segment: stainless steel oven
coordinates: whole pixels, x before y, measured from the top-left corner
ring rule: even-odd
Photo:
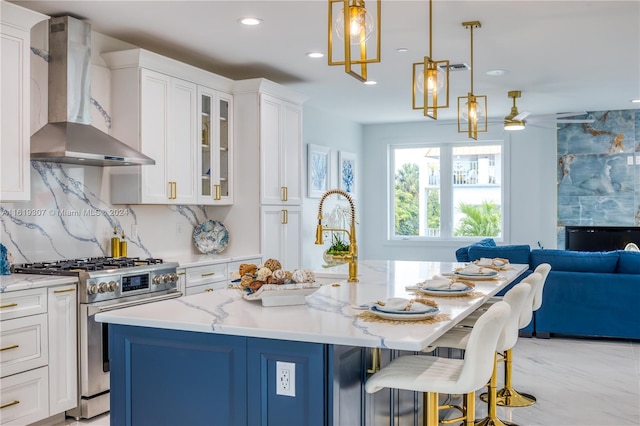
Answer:
[[[178,276],[176,272],[178,264],[173,262],[165,263],[158,259],[121,258],[90,258],[65,261],[18,265],[14,268],[15,272],[60,275],[75,275],[79,277],[78,334],[78,404],[75,409],[69,410],[66,414],[77,419],[90,418],[108,411],[110,407],[109,394],[110,385],[109,368],[108,325],[95,321],[95,314],[102,312],[179,297],[181,293],[177,291]]]

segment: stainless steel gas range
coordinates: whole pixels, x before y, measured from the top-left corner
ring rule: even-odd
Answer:
[[[49,262],[31,263],[14,265],[13,272],[20,273],[77,276],[79,280],[78,299],[78,405],[75,409],[67,411],[67,415],[79,418],[90,418],[109,411],[109,370],[108,325],[94,321],[96,313],[173,298],[181,296],[177,289],[178,276],[176,272],[178,264],[174,262],[164,262],[160,259],[120,258],[98,257]]]

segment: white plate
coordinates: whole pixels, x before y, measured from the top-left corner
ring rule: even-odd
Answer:
[[[408,311],[402,310],[396,310],[387,308],[378,304],[376,304],[370,307],[377,309],[376,310],[383,313],[400,314],[410,315],[421,314],[431,312],[434,308],[430,306],[425,305],[425,307],[421,309],[413,309],[415,306],[412,305],[412,310]]]
[[[221,222],[214,220],[208,220],[195,227],[193,234],[193,239],[195,247],[201,252],[207,254],[218,254],[225,250],[229,242],[229,234],[225,226]]]
[[[432,290],[424,288],[420,288],[419,291],[428,295],[435,296],[454,296],[463,295],[467,293],[471,292],[475,289],[469,287],[465,287],[464,289],[432,289]]]
[[[459,277],[462,278],[470,280],[489,280],[498,277],[498,272],[494,271],[491,271],[480,274],[471,274],[460,272],[455,272],[454,275]]]
[[[426,319],[434,316],[440,312],[438,308],[434,308],[430,311],[422,313],[412,313],[408,311],[405,313],[392,313],[379,311],[376,306],[373,306],[368,310],[381,318],[385,319],[407,321],[412,321]]]

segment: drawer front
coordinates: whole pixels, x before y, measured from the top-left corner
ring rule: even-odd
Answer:
[[[40,420],[49,417],[48,406],[48,367],[42,367],[37,369],[14,375],[0,379],[0,387],[2,390],[0,398],[0,424],[5,425],[26,425]]]
[[[200,266],[186,269],[186,285],[187,289],[190,287],[203,285],[221,281],[226,281],[227,277],[227,264],[215,264],[217,265]]]
[[[239,272],[239,266],[242,264],[254,264],[258,266],[262,265],[262,259],[258,257],[259,258],[252,258],[240,261],[234,261],[229,263],[228,266],[228,280],[231,281],[232,279],[232,274],[235,272]]]
[[[32,316],[3,321],[0,333],[0,361],[1,377],[4,377],[48,364],[47,314],[41,314]]]
[[[5,320],[43,313],[47,311],[47,288],[39,288],[35,289],[23,290],[14,292],[0,293],[0,320]]]
[[[187,287],[185,293],[187,296],[191,295],[218,290],[227,288],[228,286],[227,282],[223,280],[224,281],[219,281],[214,283],[196,286]]]

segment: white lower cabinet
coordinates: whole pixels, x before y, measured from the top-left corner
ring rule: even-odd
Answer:
[[[49,337],[49,408],[52,415],[76,407],[77,402],[77,295],[76,284],[48,288],[48,315]]]
[[[0,347],[0,425],[23,425],[33,423],[61,413],[77,406],[77,285],[75,282],[51,287],[0,293],[1,318]]]
[[[228,286],[227,271],[227,266],[226,262],[221,264],[216,264],[186,268],[186,286],[185,295],[191,295],[225,288]]]
[[[48,375],[49,368],[46,366],[13,375],[0,379],[1,397],[0,424],[5,425],[26,425],[49,417],[48,390],[49,386]]]
[[[260,243],[262,255],[264,259],[272,258],[277,259],[281,262],[283,269],[290,270],[300,268],[301,260],[302,206],[261,206],[261,238]]]

